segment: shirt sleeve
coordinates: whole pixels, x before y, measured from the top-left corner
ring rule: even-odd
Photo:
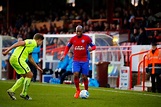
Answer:
[[[36,42],[33,40],[25,40],[25,46],[29,47],[33,47],[37,46]]]
[[[71,38],[68,43],[67,46],[70,48],[72,45],[73,38]]]
[[[69,50],[72,45],[72,37],[65,48],[64,55],[66,56]]]
[[[89,36],[88,44],[92,47],[96,45],[93,43],[91,38]]]

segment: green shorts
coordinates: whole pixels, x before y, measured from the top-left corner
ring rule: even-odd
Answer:
[[[25,60],[21,60],[15,56],[12,55],[10,58],[10,60],[9,60],[11,65],[15,70],[18,74],[25,74],[31,71],[28,65]]]

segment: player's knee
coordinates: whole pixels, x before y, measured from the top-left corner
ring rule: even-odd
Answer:
[[[26,76],[26,77],[31,78],[33,77],[33,73],[32,72],[28,72]]]
[[[31,76],[30,74],[31,78],[33,77],[33,73],[31,71]]]
[[[87,79],[87,76],[86,75],[82,75],[82,79],[85,80]]]
[[[74,74],[74,78],[78,78],[79,76],[79,72],[75,72]]]

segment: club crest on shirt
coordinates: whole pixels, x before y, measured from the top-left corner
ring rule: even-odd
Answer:
[[[94,45],[93,41],[92,44],[93,45]]]
[[[83,43],[86,41],[84,40],[80,41]]]
[[[28,41],[28,44],[31,44],[32,42],[33,41]]]

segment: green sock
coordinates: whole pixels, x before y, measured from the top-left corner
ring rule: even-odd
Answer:
[[[26,77],[24,80],[22,92],[21,94],[26,96],[27,94],[28,89],[31,81],[31,78]]]
[[[23,81],[24,81],[24,77],[20,77],[22,78],[19,78],[16,82],[11,88],[10,90],[14,91],[13,92],[22,85]]]

